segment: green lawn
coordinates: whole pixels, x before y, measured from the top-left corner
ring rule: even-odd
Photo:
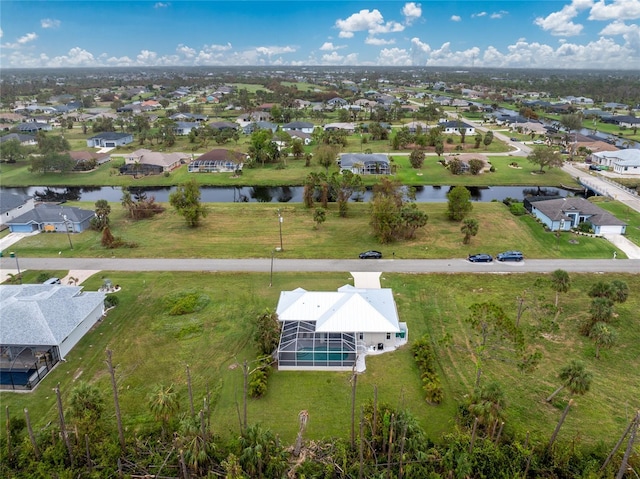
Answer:
[[[531,432],[533,438],[548,438],[569,396],[561,394],[552,406],[543,400],[557,385],[557,370],[571,359],[583,359],[594,376],[591,391],[576,401],[559,438],[568,442],[579,436],[581,443],[592,444],[619,436],[629,418],[628,413],[639,408],[637,390],[628,373],[639,369],[640,318],[636,313],[640,305],[640,275],[612,276],[572,275],[572,289],[560,298],[562,311],[555,331],[537,313],[537,305],[553,302],[553,293],[541,275],[383,275],[382,285],[393,288],[401,320],[408,323],[410,342],[429,332],[434,343],[446,399],[439,407],[425,404],[419,376],[408,348],[367,359],[367,371],[359,377],[357,404],[372,398],[374,385],[378,388],[379,400],[412,411],[434,441],[453,427],[457,404],[470,392],[476,375],[471,350],[476,337],[465,321],[470,304],[489,300],[501,305],[512,318],[517,312],[517,297],[524,294],[526,309],[520,324],[529,347],[544,354],[541,364],[533,373],[520,374],[511,362],[486,360],[483,366],[483,381],[499,381],[507,398],[505,434]],[[0,393],[0,400],[15,416],[28,407],[35,429],[56,420],[53,386],[59,382],[65,399],[76,381],[83,380],[98,384],[104,392],[108,411],[112,411],[110,384],[104,361],[106,347],[113,350],[126,435],[149,428],[152,417],[147,408],[147,397],[155,385],[174,383],[181,396],[181,411],[188,411],[185,369],[189,364],[196,404],[200,404],[208,388],[214,403],[212,422],[216,435],[238,435],[238,407],[242,408],[242,361],[256,357],[252,340],[254,318],[266,308],[275,308],[280,291],[302,287],[309,290],[332,290],[351,281],[348,272],[337,274],[275,274],[273,288],[268,288],[268,274],[162,273],[141,273],[101,272],[84,283],[87,290],[97,290],[105,276],[121,286],[120,305],[92,330],[36,390],[30,394]],[[349,373],[315,372],[274,372],[265,398],[248,402],[249,422],[262,422],[291,444],[297,431],[297,413],[304,408],[311,413],[306,438],[344,437],[349,429],[350,393]],[[619,333],[618,347],[603,352],[601,360],[595,360],[591,342],[577,333],[577,324],[585,317],[589,302],[587,291],[596,280],[626,280],[632,293],[627,303],[616,306],[617,316],[612,324]],[[205,310],[182,316],[168,316],[163,301],[168,294],[196,289],[211,299]]]
[[[246,258],[268,257],[271,251],[279,242],[278,207],[283,215],[283,235],[284,251],[278,255],[284,258],[356,258],[359,252],[375,248],[387,255],[394,251],[397,258],[442,258],[465,257],[470,253],[485,252],[495,254],[504,250],[521,249],[528,258],[609,258],[616,249],[608,242],[602,239],[563,233],[559,240],[528,216],[516,217],[510,214],[507,207],[499,202],[473,203],[471,216],[479,221],[479,232],[469,245],[463,245],[459,222],[450,222],[446,217],[447,203],[421,203],[417,206],[430,216],[426,227],[418,231],[414,239],[381,246],[372,235],[368,217],[369,205],[364,203],[349,204],[349,217],[339,218],[335,204],[330,205],[326,221],[316,230],[312,210],[306,209],[302,204],[220,203],[208,205],[209,213],[197,229],[188,229],[183,219],[169,205],[164,213],[152,219],[137,222],[126,219],[120,204],[112,204],[111,224],[113,234],[129,242],[136,242],[139,247],[108,250],[100,246],[101,234],[91,230],[73,236],[74,250],[69,250],[67,236],[62,234],[41,234],[25,238],[13,247],[22,257],[56,257],[61,250],[67,257],[170,258]],[[93,208],[92,203],[76,203],[86,208]],[[625,255],[618,250],[621,259]]]

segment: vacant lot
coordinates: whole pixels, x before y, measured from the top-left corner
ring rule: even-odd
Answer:
[[[567,443],[576,438],[588,445],[618,437],[639,405],[636,379],[629,373],[640,369],[637,345],[640,341],[639,295],[640,276],[608,276],[572,275],[571,291],[560,296],[561,313],[554,324],[549,316],[539,314],[539,306],[553,301],[554,295],[543,275],[384,275],[382,285],[393,288],[401,320],[408,322],[410,342],[429,332],[437,354],[439,371],[446,397],[440,406],[427,405],[409,348],[367,359],[367,371],[358,378],[358,405],[371,398],[377,385],[380,400],[412,411],[434,440],[454,426],[456,408],[472,390],[475,377],[474,346],[479,340],[466,321],[471,303],[490,301],[500,305],[512,319],[517,315],[518,297],[524,297],[525,308],[520,325],[530,349],[542,353],[541,365],[531,373],[521,373],[510,360],[485,360],[482,381],[499,381],[506,395],[506,434],[531,432],[533,438],[548,439],[569,396],[563,392],[551,406],[543,400],[558,384],[557,371],[571,359],[582,359],[594,376],[591,391],[577,399],[559,438]],[[254,319],[267,308],[275,309],[280,291],[303,287],[310,290],[332,290],[351,281],[350,274],[276,274],[271,289],[267,274],[137,273],[104,272],[86,281],[87,290],[97,290],[105,276],[122,286],[119,306],[97,325],[35,391],[29,394],[1,393],[0,399],[15,416],[27,406],[37,429],[56,419],[54,385],[60,382],[64,398],[80,379],[98,384],[104,392],[108,410],[112,411],[109,379],[104,362],[104,348],[112,348],[127,435],[148,428],[152,419],[146,401],[155,384],[174,384],[181,393],[181,411],[189,411],[185,369],[188,364],[192,375],[196,408],[209,389],[214,405],[212,423],[216,433],[235,436],[238,432],[238,406],[242,411],[242,361],[255,359],[256,351],[253,344]],[[269,380],[269,390],[263,399],[249,401],[249,422],[262,422],[291,443],[297,431],[297,412],[305,408],[311,413],[306,437],[317,438],[346,434],[349,429],[351,387],[348,373],[314,372],[275,372]],[[632,293],[626,303],[616,306],[616,316],[612,324],[619,334],[618,344],[595,360],[593,343],[578,334],[578,324],[588,313],[588,289],[597,280],[626,280]],[[205,310],[182,316],[169,316],[164,300],[171,293],[196,290],[210,298]]]
[[[503,203],[473,203],[474,208],[470,216],[479,221],[479,232],[469,245],[462,244],[461,223],[447,220],[445,203],[422,203],[417,206],[429,215],[428,225],[417,232],[415,238],[381,246],[372,235],[369,223],[369,204],[350,203],[348,218],[339,218],[335,204],[330,205],[326,221],[316,229],[312,210],[306,209],[302,204],[220,203],[208,205],[209,214],[197,229],[187,228],[184,220],[168,204],[166,211],[153,219],[135,222],[126,218],[120,204],[112,204],[111,224],[113,234],[128,242],[135,242],[139,247],[110,250],[101,247],[101,234],[92,230],[73,235],[74,250],[69,250],[67,237],[63,234],[41,234],[23,239],[13,248],[23,256],[51,257],[63,251],[66,256],[88,257],[203,258],[248,258],[269,257],[273,248],[279,245],[278,207],[283,217],[282,230],[284,252],[278,254],[284,258],[356,258],[359,252],[374,248],[379,249],[387,256],[394,252],[397,258],[442,258],[465,257],[470,253],[484,252],[495,254],[503,250],[520,249],[530,258],[610,258],[616,249],[607,240],[564,233],[557,237],[528,216],[517,217],[512,215]],[[84,208],[93,209],[92,203],[81,203]],[[622,251],[618,251],[619,258],[625,257]]]

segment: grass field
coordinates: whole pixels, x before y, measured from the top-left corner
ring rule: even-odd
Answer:
[[[367,371],[359,377],[357,403],[372,399],[374,385],[378,388],[379,400],[411,410],[434,440],[453,427],[457,405],[471,391],[475,376],[472,347],[477,339],[465,320],[470,304],[489,300],[501,305],[512,318],[517,312],[517,297],[524,294],[526,309],[520,324],[528,345],[544,354],[541,364],[533,373],[521,374],[510,361],[484,361],[483,381],[499,381],[507,397],[505,433],[532,434],[532,438],[548,438],[569,396],[561,394],[551,406],[543,400],[558,384],[556,376],[559,368],[574,358],[583,360],[594,376],[591,392],[577,399],[561,433],[560,440],[593,444],[619,436],[633,412],[639,408],[637,384],[630,372],[640,370],[639,339],[640,276],[607,276],[573,275],[570,292],[560,296],[561,313],[557,329],[549,329],[547,318],[537,317],[535,305],[553,301],[553,293],[541,275],[455,275],[455,285],[449,275],[383,275],[382,286],[393,288],[401,320],[408,323],[410,342],[429,332],[438,356],[438,367],[446,398],[439,407],[425,404],[419,375],[408,348],[367,359]],[[104,391],[108,411],[112,409],[109,377],[104,362],[104,348],[113,349],[121,403],[127,434],[150,427],[152,417],[146,405],[148,396],[155,385],[174,383],[181,396],[181,411],[188,411],[185,367],[190,367],[196,404],[200,404],[208,388],[214,400],[212,423],[217,435],[238,435],[238,404],[242,410],[242,361],[256,357],[252,340],[254,318],[268,307],[274,310],[280,291],[303,287],[309,290],[332,290],[351,281],[348,271],[341,274],[277,274],[270,289],[267,274],[139,273],[102,272],[85,282],[86,290],[97,290],[105,276],[121,286],[120,305],[98,324],[33,392],[28,394],[0,393],[0,400],[14,415],[27,406],[36,429],[55,419],[55,396],[50,389],[60,381],[64,399],[79,379],[95,383]],[[276,431],[286,442],[292,442],[297,431],[297,412],[305,408],[311,413],[306,438],[346,436],[349,430],[350,386],[348,373],[316,372],[275,372],[269,380],[269,390],[263,399],[249,401],[249,422],[260,422]],[[613,324],[619,335],[619,344],[596,360],[591,342],[577,333],[578,322],[588,314],[588,289],[596,280],[626,280],[632,293],[626,303],[616,306],[617,315]],[[200,312],[181,316],[168,316],[163,300],[168,294],[196,289],[210,298],[208,306]]]
[[[604,239],[562,233],[558,239],[529,216],[515,217],[501,202],[473,203],[471,216],[479,221],[479,232],[469,245],[463,245],[459,222],[450,222],[446,216],[447,203],[421,203],[417,206],[430,216],[426,228],[418,230],[414,239],[381,246],[372,235],[369,223],[369,205],[364,203],[349,204],[349,217],[343,218],[338,217],[336,205],[331,204],[325,222],[316,230],[312,210],[306,209],[302,204],[220,203],[208,205],[209,213],[197,229],[188,229],[183,219],[168,204],[166,211],[153,219],[135,222],[126,218],[120,204],[112,204],[111,224],[113,234],[129,242],[136,242],[139,247],[110,250],[101,247],[101,234],[92,230],[73,235],[74,250],[69,250],[67,237],[63,234],[41,234],[22,239],[13,249],[23,257],[56,257],[61,250],[66,257],[171,258],[268,258],[273,248],[279,245],[279,227],[277,209],[281,210],[284,251],[277,254],[283,258],[356,258],[358,253],[372,248],[379,249],[389,257],[393,251],[397,258],[457,258],[480,252],[497,253],[504,250],[521,249],[527,258],[610,258],[616,248]],[[68,203],[80,205],[85,208],[94,208],[92,203]],[[620,258],[625,257],[623,252],[617,251]]]

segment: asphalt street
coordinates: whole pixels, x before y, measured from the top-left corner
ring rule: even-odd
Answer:
[[[640,259],[536,259],[512,262],[472,263],[463,258],[422,260],[388,259],[377,260],[313,259],[280,259],[276,256],[273,261],[273,272],[348,272],[355,271],[370,272],[417,273],[525,273],[529,272],[546,273],[559,269],[577,273],[640,273]],[[271,272],[271,257],[254,259],[130,259],[108,258],[19,258],[20,269],[63,270],[146,271],[259,272]],[[0,270],[13,270],[16,266],[14,258],[0,258]]]

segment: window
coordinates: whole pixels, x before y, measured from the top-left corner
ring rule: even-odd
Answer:
[[[386,339],[389,340],[391,339],[391,333],[386,333]]]
[[[358,336],[359,340],[363,340],[364,339],[364,335],[361,331]]]

